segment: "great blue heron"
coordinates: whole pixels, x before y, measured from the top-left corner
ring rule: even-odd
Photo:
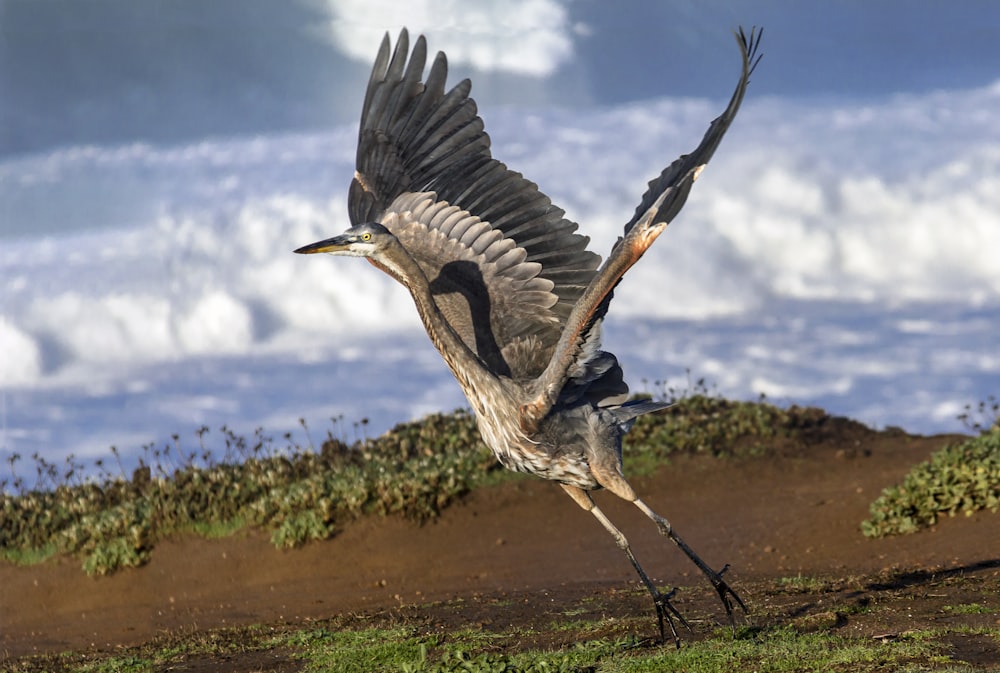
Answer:
[[[624,535],[596,505],[589,492],[602,487],[640,508],[709,578],[734,626],[733,601],[746,613],[747,607],[719,572],[712,569],[678,536],[669,522],[644,503],[622,475],[621,440],[637,416],[668,406],[657,401],[627,401],[627,388],[616,356],[600,349],[600,328],[616,285],[680,210],[692,186],[735,117],[756,63],[761,31],[737,32],[743,71],[726,110],[712,122],[700,145],[690,154],[681,156],[650,182],[637,209],[603,265],[573,224],[535,185],[494,158],[466,78],[446,93],[447,60],[438,52],[425,80],[426,41],[419,36],[411,53],[405,28],[392,51],[387,33],[374,63],[363,106],[354,178],[349,191],[350,228],[343,234],[297,249],[298,253],[325,253],[363,257],[404,285],[411,293],[424,326],[473,407],[482,437],[504,467],[554,480],[612,534],[653,598],[662,641],[665,619],[676,642],[680,642],[673,619],[688,624],[669,601],[675,592],[661,593],[636,560]]]

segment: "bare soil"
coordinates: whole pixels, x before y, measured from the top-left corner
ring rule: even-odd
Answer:
[[[279,551],[258,531],[212,540],[188,536],[159,543],[147,566],[108,577],[86,577],[75,560],[62,559],[29,568],[0,563],[0,665],[26,655],[69,651],[99,653],[186,633],[262,623],[282,629],[316,620],[339,626],[410,623],[432,630],[464,625],[496,630],[522,627],[538,636],[515,647],[555,646],[580,634],[551,628],[553,623],[607,616],[649,615],[640,625],[640,638],[657,635],[651,602],[639,587],[630,564],[601,526],[553,484],[527,478],[474,492],[427,525],[400,519],[367,518],[350,524],[332,539],[291,551]],[[967,517],[944,518],[936,527],[914,535],[870,541],[858,528],[881,489],[899,482],[912,466],[957,437],[913,437],[898,431],[874,432],[849,421],[833,420],[806,440],[781,446],[777,456],[725,459],[702,456],[677,458],[651,476],[631,480],[639,493],[711,565],[731,564],[727,578],[750,606],[752,624],[784,622],[802,629],[825,628],[865,638],[894,638],[909,631],[959,622],[975,627],[1000,624],[1000,516],[986,512]],[[596,493],[597,502],[629,538],[640,562],[659,583],[682,587],[673,603],[695,625],[687,640],[704,637],[725,620],[718,600],[696,568],[635,508],[605,493]],[[282,652],[255,653],[240,661],[187,661],[189,670],[296,670]],[[1000,655],[992,639],[968,634],[948,643],[955,658],[982,668],[1000,667]],[[969,615],[955,608],[972,603],[983,607]]]

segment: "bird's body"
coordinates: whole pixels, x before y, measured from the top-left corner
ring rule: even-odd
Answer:
[[[600,328],[616,285],[682,207],[690,189],[717,146],[739,108],[755,60],[756,36],[739,33],[744,72],[725,112],[713,122],[698,149],[672,163],[652,182],[603,266],[576,229],[536,186],[494,159],[466,79],[445,93],[446,59],[439,52],[425,80],[426,43],[419,37],[411,54],[405,29],[392,52],[386,35],[374,66],[363,108],[355,177],[348,196],[352,228],[343,234],[296,250],[362,256],[408,288],[427,332],[473,406],[483,440],[505,467],[556,481],[613,534],[654,598],[662,634],[665,616],[674,631],[671,615],[683,619],[650,581],[633,556],[624,537],[594,504],[588,492],[602,487],[635,504],[700,567],[712,581],[732,619],[732,598],[742,607],[739,597],[675,534],[669,524],[641,502],[622,474],[621,439],[636,416],[668,406],[654,401],[628,401],[628,389],[616,357],[600,349]]]

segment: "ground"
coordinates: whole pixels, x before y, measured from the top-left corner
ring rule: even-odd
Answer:
[[[527,477],[472,493],[430,523],[372,517],[352,523],[329,540],[290,551],[277,551],[262,533],[248,532],[213,540],[185,536],[158,544],[147,566],[106,577],[87,577],[74,559],[64,559],[26,568],[0,563],[0,664],[31,654],[77,651],[101,653],[178,634],[261,623],[280,629],[313,621],[340,628],[365,623],[413,623],[430,630],[462,625],[487,630],[508,630],[523,624],[534,640],[517,646],[554,646],[579,635],[551,628],[554,623],[611,615],[641,615],[639,638],[657,635],[652,607],[623,554],[600,525],[553,484]],[[868,638],[887,639],[954,621],[995,628],[1000,622],[1000,515],[989,513],[942,519],[935,527],[913,535],[871,541],[858,530],[872,499],[953,437],[912,437],[900,431],[873,432],[845,420],[802,442],[790,443],[771,456],[739,458],[681,457],[632,483],[650,506],[672,521],[676,531],[711,564],[732,566],[726,577],[750,607],[749,624],[780,621],[804,629],[823,628]],[[680,586],[674,605],[693,622],[684,639],[703,638],[724,622],[720,604],[696,569],[637,509],[599,492],[596,501],[631,540],[636,556],[658,583]],[[995,640],[971,633],[949,636],[952,657],[979,667],[1000,666]],[[188,661],[189,670],[295,670],[280,652],[247,654],[254,661]],[[875,611],[857,609],[872,603],[885,608]]]

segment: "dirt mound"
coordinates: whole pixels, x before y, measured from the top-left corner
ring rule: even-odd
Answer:
[[[185,537],[158,544],[147,566],[96,579],[84,575],[77,562],[61,560],[29,568],[0,565],[0,655],[8,657],[86,648],[103,650],[147,641],[161,633],[260,623],[283,623],[402,609],[432,620],[455,614],[474,623],[533,619],[555,604],[591,593],[623,592],[622,609],[650,612],[650,633],[655,629],[649,598],[635,591],[637,580],[627,560],[600,525],[553,484],[524,478],[474,493],[430,524],[420,525],[405,520],[371,518],[351,524],[332,539],[292,551],[278,551],[259,533],[214,540]],[[948,520],[920,534],[881,540],[866,540],[858,529],[872,499],[953,437],[918,438],[896,431],[876,433],[850,422],[832,420],[816,427],[810,441],[782,448],[780,457],[736,459],[678,457],[652,477],[632,480],[637,490],[712,565],[732,564],[727,578],[753,608],[777,600],[770,588],[778,577],[825,577],[844,584],[844,592],[904,593],[910,588],[949,577],[986,577],[996,584],[1000,560],[1000,516],[985,513]],[[697,570],[633,507],[598,492],[596,501],[627,535],[640,562],[659,582],[684,586],[678,598],[721,618],[719,606]],[[436,612],[429,605],[462,597],[470,608]],[[886,577],[886,586],[850,584],[858,577]],[[504,609],[490,608],[496,596],[517,597]],[[927,610],[941,609],[931,599]]]

